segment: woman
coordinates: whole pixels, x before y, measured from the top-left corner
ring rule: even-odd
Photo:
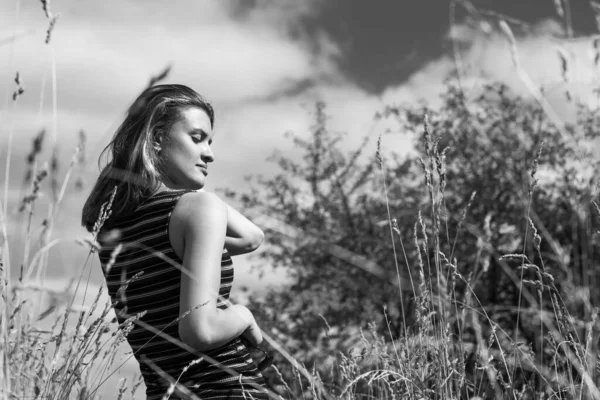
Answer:
[[[248,351],[262,342],[262,334],[250,310],[240,305],[229,305],[227,301],[233,279],[232,255],[251,252],[261,244],[264,235],[260,229],[213,194],[203,190],[210,165],[214,160],[211,145],[213,137],[214,112],[210,104],[194,91],[184,85],[158,85],[145,90],[131,107],[124,121],[105,150],[111,153],[110,162],[103,170],[83,208],[82,223],[90,231],[96,233],[102,246],[99,255],[109,291],[121,329],[130,330],[127,339],[138,362],[146,385],[147,399],[160,399],[176,380],[179,384],[171,398],[187,398],[193,394],[203,399],[268,399],[264,381]],[[103,214],[109,215],[105,221],[97,219]]]

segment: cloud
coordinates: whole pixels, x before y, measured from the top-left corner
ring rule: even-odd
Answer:
[[[211,176],[223,184],[242,184],[244,180],[239,171],[269,172],[272,166],[263,161],[273,148],[281,148],[293,154],[294,150],[283,134],[287,131],[308,132],[312,122],[310,112],[316,100],[328,102],[332,129],[348,132],[348,149],[357,146],[365,133],[377,136],[386,129],[372,120],[373,114],[388,104],[417,104],[420,99],[435,107],[444,88],[444,80],[456,64],[450,56],[443,56],[425,65],[402,84],[389,87],[379,96],[366,93],[339,72],[335,62],[341,50],[328,36],[318,33],[310,41],[298,26],[299,18],[317,12],[322,3],[316,0],[300,4],[260,1],[251,6],[239,1],[209,2],[176,1],[169,9],[154,1],[118,3],[112,0],[105,4],[70,2],[64,3],[64,13],[55,29],[53,43],[57,74],[58,121],[56,131],[61,139],[73,142],[80,127],[88,133],[91,159],[106,145],[129,103],[153,75],[170,62],[174,65],[168,81],[187,83],[213,101],[217,110],[216,143],[220,164]],[[562,81],[557,46],[562,46],[569,59],[569,84],[577,83],[579,92],[571,92],[586,98],[590,97],[589,83],[594,77],[590,63],[590,43],[558,43],[550,37],[562,29],[555,22],[545,21],[517,38],[521,64],[536,84],[543,84],[552,103],[568,119],[570,112],[564,101],[566,83]],[[42,44],[43,31],[15,43],[13,65],[22,71],[27,91],[13,114],[18,151],[23,153],[29,146],[29,139],[42,126],[53,127],[51,48]],[[454,26],[447,35],[459,45],[464,75],[462,82],[468,93],[476,93],[486,81],[503,80],[520,94],[528,94],[513,65],[506,37],[489,26],[487,31],[464,24]],[[26,3],[21,13],[21,28],[47,26],[39,6]],[[409,139],[405,136],[393,146],[399,149],[410,148]],[[6,12],[4,35],[14,29]],[[87,173],[97,174],[92,162]],[[402,135],[387,135],[391,139]]]
[[[239,1],[209,2],[176,1],[172,7],[166,8],[159,3],[134,1],[122,4],[112,0],[103,4],[70,2],[61,5],[64,16],[59,19],[53,37],[54,55],[50,47],[43,45],[43,29],[14,43],[13,69],[21,71],[27,89],[14,114],[17,141],[31,135],[42,125],[52,126],[54,117],[52,106],[52,58],[56,59],[58,115],[57,132],[60,138],[75,138],[78,128],[84,128],[90,135],[90,147],[103,147],[118,124],[128,104],[145,85],[148,79],[170,62],[174,66],[168,81],[187,83],[213,101],[217,108],[217,128],[230,133],[222,136],[231,140],[226,149],[232,154],[274,143],[286,145],[280,138],[284,131],[309,125],[306,112],[310,102],[319,99],[328,101],[331,114],[340,116],[338,127],[352,132],[366,132],[373,113],[386,104],[408,103],[415,104],[422,98],[430,104],[439,102],[438,94],[444,89],[443,81],[456,64],[450,56],[444,56],[424,66],[404,83],[389,87],[379,96],[373,96],[359,89],[338,70],[335,63],[341,48],[322,32],[309,40],[296,23],[304,16],[317,12],[322,3],[316,0],[300,4],[260,1],[250,7]],[[517,35],[519,57],[524,68],[536,84],[543,85],[553,104],[568,118],[570,112],[564,102],[566,85],[574,86],[571,93],[587,101],[592,98],[591,84],[595,79],[590,42],[559,43],[552,35],[560,32],[561,27],[553,21],[543,21],[526,34]],[[506,37],[489,26],[486,31],[465,24],[454,26],[448,33],[448,38],[456,41],[461,51],[464,87],[474,94],[486,80],[502,80],[520,93],[528,94],[513,65]],[[12,22],[10,9],[4,13],[2,36],[31,27],[46,27],[40,6],[27,3],[21,8],[19,27]],[[569,62],[568,82],[562,81],[559,45]],[[247,134],[257,126],[262,137]],[[8,56],[10,46],[2,46],[0,51]],[[9,78],[10,71],[6,69],[1,78]]]
[[[459,65],[461,73],[461,85],[468,99],[479,95],[485,84],[493,82],[504,82],[514,93],[533,100],[533,92],[541,89],[546,100],[561,122],[575,122],[578,101],[592,108],[600,106],[597,90],[600,83],[598,65],[595,59],[599,53],[594,47],[593,38],[562,39],[564,35],[563,29],[559,23],[548,18],[533,25],[526,31],[521,31],[513,26],[513,31],[516,38],[516,52],[521,71],[517,71],[511,50],[511,45],[506,35],[496,26],[486,22],[454,25],[449,31],[446,38],[449,42],[453,41],[455,46],[448,47],[457,50],[425,65],[402,84],[387,88],[382,95],[384,103],[410,104],[414,105],[418,99],[423,99],[431,108],[440,104],[439,93],[444,91],[444,80]]]
[[[56,62],[57,84],[60,111],[74,110],[84,115],[109,115],[123,109],[146,84],[149,77],[169,63],[174,64],[170,80],[184,82],[202,93],[218,105],[223,106],[232,103],[243,103],[249,98],[266,96],[296,82],[337,72],[330,59],[336,50],[330,42],[315,54],[308,44],[281,29],[281,19],[288,20],[294,16],[286,7],[256,8],[246,19],[232,18],[230,2],[175,2],[179,5],[165,9],[157,4],[134,2],[124,4],[108,1],[100,8],[92,4],[78,12],[65,12],[57,24],[53,34],[52,48],[43,44],[43,36],[38,32],[15,43],[12,59],[13,68],[20,71],[25,81],[32,87],[26,92],[31,101],[23,100],[23,107],[33,109],[38,103],[37,94],[42,86],[37,81],[46,77],[46,88],[50,87],[51,63]],[[28,7],[22,11],[20,27],[16,28],[8,12],[4,12],[2,36],[7,36],[15,29],[30,28],[32,24],[45,27],[45,21],[40,21],[42,12],[37,8]],[[7,71],[1,76],[5,78],[15,72]],[[83,7],[73,3],[67,3],[72,8]],[[5,46],[3,53],[7,54],[10,46]],[[279,19],[275,15],[287,16]]]
[[[390,105],[410,104],[415,107],[419,102],[424,102],[433,108],[440,103],[439,98],[439,94],[444,91],[445,87],[444,80],[452,70],[453,64],[449,58],[444,56],[434,61],[429,62],[419,70],[413,74],[403,84],[388,87],[381,95],[383,103]]]
[[[167,7],[156,1],[133,1],[124,3],[111,0],[101,3],[71,1],[51,4],[54,13],[62,13],[53,32],[51,46],[43,44],[47,23],[40,4],[24,3],[17,13],[3,2],[0,8],[0,38],[26,32],[19,40],[0,46],[0,56],[9,60],[9,67],[0,71],[0,79],[7,83],[5,94],[14,91],[12,80],[18,70],[26,90],[14,107],[0,111],[4,139],[10,130],[13,134],[13,160],[21,160],[29,148],[31,138],[44,126],[48,131],[46,146],[51,145],[52,137],[57,136],[62,153],[72,148],[80,128],[88,133],[89,158],[97,158],[100,149],[106,145],[123,116],[123,112],[152,76],[168,64],[174,66],[167,82],[182,82],[197,90],[214,103],[219,126],[249,127],[256,118],[245,110],[257,109],[256,100],[274,98],[292,92],[303,82],[317,82],[328,77],[333,80],[338,74],[332,59],[337,51],[335,45],[322,37],[317,48],[290,30],[296,19],[311,12],[313,1],[299,5],[258,2],[255,7],[245,8],[235,1],[174,1]],[[268,141],[277,133],[262,125],[258,140]],[[19,163],[18,168],[12,168],[12,183],[20,182],[22,167]],[[272,107],[272,101],[265,100],[264,109]],[[230,143],[231,152],[236,152],[236,143]],[[91,165],[89,174],[97,174],[96,169]],[[267,113],[259,112],[268,124]],[[270,123],[272,129],[280,129],[276,123]],[[240,122],[240,118],[248,118],[248,123]]]
[[[42,126],[48,127],[51,135],[54,123],[52,80],[52,60],[56,61],[57,109],[56,133],[63,147],[72,148],[78,129],[88,132],[89,146],[97,152],[106,145],[130,101],[146,85],[148,78],[170,62],[174,65],[168,82],[183,82],[198,90],[214,103],[217,111],[217,128],[228,143],[222,159],[234,161],[241,153],[265,171],[270,168],[263,163],[266,147],[289,146],[283,135],[288,130],[307,131],[312,123],[308,111],[316,100],[327,100],[332,114],[345,114],[335,122],[336,129],[349,131],[350,142],[358,144],[354,132],[366,132],[380,101],[347,81],[334,62],[341,50],[326,35],[319,33],[309,40],[298,27],[297,19],[316,11],[321,2],[313,1],[298,4],[260,1],[253,7],[241,6],[240,2],[178,2],[168,10],[154,2],[130,2],[123,4],[110,1],[102,5],[68,2],[62,5],[63,16],[56,25],[51,48],[43,44],[43,31],[15,43],[13,64],[21,73],[26,84],[26,94],[21,98],[14,114],[16,148],[20,154],[29,148],[29,139]],[[21,26],[46,26],[41,9],[28,4],[21,12]],[[14,30],[7,11],[4,33]]]
[[[566,121],[573,121],[576,109],[575,100],[592,107],[598,107],[597,94],[593,93],[600,83],[597,65],[594,61],[597,52],[594,47],[592,38],[564,39],[562,27],[555,20],[544,20],[533,26],[529,32],[519,33],[515,28],[516,44],[516,52],[521,68],[536,87],[542,88],[546,97],[556,112]],[[486,34],[474,28],[464,25],[450,31],[449,37],[468,47],[462,54],[463,64],[466,74],[468,91],[475,92],[481,88],[481,83],[492,80],[504,82],[517,93],[529,98],[533,94],[521,75],[517,72],[511,52],[511,47],[506,35],[499,31],[492,31]],[[568,95],[574,100],[569,100]]]

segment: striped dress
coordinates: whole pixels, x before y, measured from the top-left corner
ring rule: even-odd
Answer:
[[[179,198],[188,190],[160,192],[149,197],[131,212],[108,220],[99,235],[102,247],[99,256],[110,297],[113,302],[120,329],[129,332],[126,338],[140,366],[141,373],[147,388],[146,393],[148,400],[160,399],[169,389],[170,383],[177,381],[188,390],[175,390],[169,399],[188,399],[190,392],[203,400],[214,399],[268,399],[264,378],[257,370],[248,350],[241,338],[236,338],[219,348],[202,353],[187,350],[170,340],[179,340],[178,327],[181,271],[168,260],[180,265],[182,261],[175,253],[170,243],[168,231],[170,216]],[[218,308],[226,309],[234,275],[232,260],[225,249],[222,256]],[[110,234],[102,235],[116,229],[120,236],[117,241],[107,241]]]

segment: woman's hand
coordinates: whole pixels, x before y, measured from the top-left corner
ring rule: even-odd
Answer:
[[[226,238],[225,239],[225,247],[230,254],[231,255],[236,255],[249,253],[257,249],[262,243],[264,239],[264,234],[262,230],[228,204],[226,204],[228,213]]]
[[[256,346],[260,345],[261,344],[263,340],[262,333],[255,320],[252,325],[243,332],[242,336],[247,339],[250,343],[251,345]]]
[[[246,307],[239,304],[235,304],[230,307],[234,312],[248,324],[248,326],[241,335],[250,342],[254,346],[259,345],[263,340],[262,334],[251,311]]]

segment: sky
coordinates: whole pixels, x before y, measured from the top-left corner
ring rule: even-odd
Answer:
[[[532,94],[515,68],[511,47],[497,20],[504,17],[515,36],[518,59],[526,75],[536,87],[543,86],[550,106],[563,121],[574,117],[574,106],[566,101],[565,89],[587,104],[596,106],[597,68],[592,36],[598,32],[595,15],[588,2],[573,2],[570,6],[572,37],[554,0],[475,0],[451,6],[446,0],[280,0],[171,0],[107,0],[100,2],[80,0],[54,0],[49,3],[51,15],[59,15],[48,45],[44,43],[48,21],[39,1],[3,0],[0,4],[0,181],[4,187],[8,142],[12,138],[8,191],[0,195],[8,201],[8,229],[12,260],[22,260],[25,218],[16,211],[23,194],[24,161],[36,132],[46,128],[45,160],[55,144],[64,174],[80,131],[87,133],[86,164],[74,173],[86,182],[82,192],[69,188],[52,236],[61,240],[49,254],[48,285],[59,288],[82,271],[88,253],[73,241],[87,235],[78,223],[81,206],[98,172],[97,157],[124,116],[124,111],[151,78],[170,66],[166,82],[186,84],[210,100],[216,111],[214,146],[215,159],[207,187],[210,191],[222,188],[249,189],[245,177],[250,174],[273,174],[274,168],[265,159],[276,149],[293,157],[297,154],[285,132],[307,135],[312,123],[311,112],[316,101],[326,101],[331,129],[348,133],[344,145],[350,151],[368,135],[367,151],[374,153],[378,135],[383,135],[384,151],[409,154],[414,133],[400,131],[393,121],[372,118],[387,105],[437,104],[447,75],[459,64],[465,93],[474,95],[486,81],[497,80],[505,82],[517,93],[527,96]],[[262,282],[249,268],[254,261],[244,257],[236,260],[237,285],[261,291],[266,283],[279,283],[283,276],[268,271]],[[15,101],[11,100],[18,71],[25,92]],[[96,259],[90,273],[93,285],[103,284]],[[37,229],[46,212],[39,205],[33,226]],[[13,261],[13,275],[20,263]]]

